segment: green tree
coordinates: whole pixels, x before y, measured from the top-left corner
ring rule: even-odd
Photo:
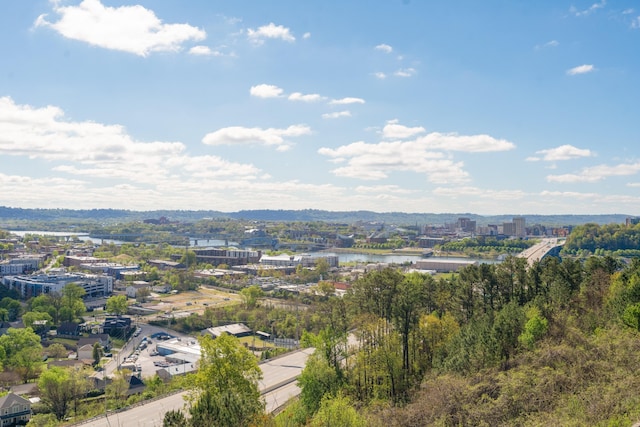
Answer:
[[[131,372],[127,369],[123,369],[116,372],[116,373],[112,379],[112,382],[107,386],[106,391],[106,395],[114,401],[116,407],[120,407],[123,402],[124,402],[129,385],[127,379]]]
[[[239,293],[247,309],[251,309],[255,308],[259,299],[264,296],[264,293],[260,287],[256,285],[253,285],[242,289]]]
[[[333,427],[337,426],[344,427],[365,427],[367,424],[366,419],[359,414],[354,407],[353,403],[346,397],[342,395],[333,397],[327,396],[323,399],[318,411],[309,424],[312,427]]]
[[[48,346],[46,351],[49,357],[57,359],[66,357],[68,353],[67,349],[65,348],[63,344],[57,343],[53,343],[49,347]]]
[[[185,416],[182,411],[178,410],[170,410],[165,413],[163,420],[163,427],[184,427],[190,424],[187,420]]]
[[[48,330],[52,326],[53,320],[49,313],[45,312],[27,312],[22,316],[23,322],[25,326],[33,329],[37,333],[42,333]]]
[[[93,362],[94,366],[98,366],[100,362],[103,355],[103,351],[102,347],[99,342],[95,342],[93,346],[92,353]]]
[[[6,309],[7,313],[8,321],[12,322],[17,320],[20,315],[22,311],[22,306],[19,301],[9,297],[4,297],[0,302],[0,308]]]
[[[242,426],[247,425],[264,411],[264,404],[261,399],[258,387],[258,382],[262,375],[255,356],[234,337],[224,334],[216,339],[206,336],[200,338],[201,351],[200,368],[193,378],[193,384],[197,398],[193,404],[190,411],[195,426]],[[207,420],[208,424],[195,424]]]
[[[622,318],[623,322],[628,326],[640,331],[640,302],[635,304],[631,304],[627,306],[623,313]]]
[[[30,328],[17,329],[10,327],[5,335],[0,336],[0,347],[2,347],[6,364],[20,374],[22,378],[25,382],[30,379],[35,377],[35,375],[43,364],[42,355],[42,346],[40,343],[40,337]]]
[[[300,396],[300,400],[308,416],[315,414],[319,408],[322,400],[325,395],[334,396],[339,389],[341,382],[334,368],[325,359],[318,349],[313,354],[309,356],[307,362],[298,379],[298,383],[301,390]]]
[[[527,312],[527,319],[522,333],[518,338],[518,340],[525,348],[532,349],[535,343],[545,335],[548,329],[548,322],[546,318],[544,318],[537,307],[531,307]]]
[[[54,366],[44,371],[40,376],[38,382],[38,386],[44,403],[55,416],[59,420],[64,419],[66,415],[72,400],[72,390],[69,384],[71,379],[68,370]]]
[[[126,295],[115,295],[108,298],[106,302],[106,311],[117,315],[121,315],[127,313],[128,307],[128,303]]]

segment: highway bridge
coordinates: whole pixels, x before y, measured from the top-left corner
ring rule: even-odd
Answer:
[[[525,250],[516,256],[520,258],[526,258],[529,266],[532,266],[536,261],[540,261],[547,256],[559,256],[559,252],[566,241],[556,238],[546,238],[539,243]]]

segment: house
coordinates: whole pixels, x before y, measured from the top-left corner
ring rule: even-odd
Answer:
[[[79,339],[77,345],[78,350],[83,346],[88,345],[93,346],[97,341],[104,350],[109,350],[111,346],[111,342],[109,334],[92,334],[87,337]]]
[[[80,334],[80,325],[75,322],[62,322],[57,329],[57,336],[62,337],[78,337]]]
[[[86,345],[79,346],[77,350],[77,356],[78,360],[83,361],[93,361],[93,345],[91,344],[84,344]]]
[[[117,316],[119,317],[107,317],[104,322],[102,327],[103,329],[103,333],[108,334],[112,336],[126,337],[132,327],[131,317]]]
[[[127,396],[144,392],[146,388],[146,386],[143,381],[139,377],[135,375],[131,375],[127,380],[128,383]]]
[[[30,401],[13,393],[10,393],[0,398],[0,427],[21,425],[25,425],[29,420],[31,416],[31,405]]]
[[[150,289],[150,285],[148,282],[144,281],[135,281],[127,285],[126,290],[126,294],[128,298],[136,298],[138,294],[138,291],[142,289]]]

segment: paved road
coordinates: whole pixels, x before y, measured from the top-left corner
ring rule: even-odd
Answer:
[[[300,392],[296,379],[299,375],[313,349],[303,349],[260,364],[264,377],[259,383],[259,388],[265,399],[267,412],[272,412]],[[82,424],[83,427],[149,427],[162,426],[163,414],[170,410],[183,409],[185,392],[177,394],[118,413],[113,413],[88,423]]]
[[[562,243],[556,238],[549,238],[541,240],[541,242],[525,250],[516,256],[522,258],[526,258],[529,266],[533,265],[535,261],[540,261],[549,251],[555,248],[564,244],[564,240]]]

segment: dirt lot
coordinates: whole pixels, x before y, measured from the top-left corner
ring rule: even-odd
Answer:
[[[146,308],[158,310],[160,316],[165,316],[169,314],[174,317],[187,316],[192,313],[197,313],[202,314],[207,307],[219,307],[234,304],[241,302],[241,298],[238,294],[205,287],[201,287],[196,291],[191,291],[181,292],[177,294],[154,294],[153,300],[142,305]]]

